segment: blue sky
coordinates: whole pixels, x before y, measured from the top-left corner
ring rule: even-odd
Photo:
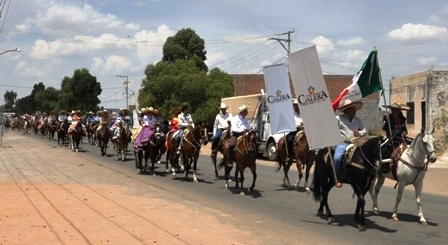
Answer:
[[[136,93],[128,99],[131,105],[136,101],[146,65],[160,61],[162,54],[162,47],[167,37],[174,35],[182,28],[191,28],[205,40],[209,68],[218,67],[229,73],[248,74],[261,73],[263,66],[284,61],[286,50],[277,42],[268,38],[286,38],[286,35],[275,35],[292,30],[291,52],[316,44],[323,71],[327,74],[356,74],[372,48],[377,47],[385,88],[388,89],[389,79],[431,69],[448,70],[448,2],[440,0],[424,1],[410,0],[374,1],[322,0],[305,1],[300,0],[121,0],[0,0],[2,13],[0,19],[0,52],[20,47],[21,52],[9,52],[0,56],[0,95],[9,90],[17,92],[19,98],[30,94],[33,84],[41,82],[58,89],[64,76],[72,77],[74,69],[87,68],[101,83],[104,90],[100,97],[104,107],[125,107],[124,80],[116,75],[128,75],[130,91]]]

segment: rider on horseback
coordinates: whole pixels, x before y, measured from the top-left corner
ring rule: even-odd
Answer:
[[[145,114],[143,117],[143,123],[141,131],[138,134],[135,138],[134,145],[135,150],[137,151],[144,147],[145,143],[149,141],[151,137],[154,132],[153,130],[154,126],[154,118],[153,114],[154,110],[153,107],[150,107],[143,110],[143,114]]]
[[[121,108],[118,112],[117,116],[114,123],[111,128],[112,134],[113,135],[112,140],[114,141],[118,136],[118,132],[117,128],[121,128],[121,126],[125,123],[128,130],[129,130],[130,124],[129,110]]]
[[[181,108],[181,112],[178,116],[178,117],[180,124],[179,133],[178,131],[177,139],[179,143],[179,145],[176,154],[180,154],[182,143],[183,140],[182,139],[184,131],[189,125],[193,128],[194,128],[194,123],[192,118],[188,111],[188,107],[187,105],[183,105]]]
[[[38,127],[39,131],[42,127],[45,127],[46,126],[48,121],[47,118],[47,113],[45,112],[43,112],[40,119],[40,123]]]
[[[405,118],[401,110],[407,110],[411,109],[407,106],[396,102],[391,105],[383,106],[390,109],[391,111],[390,115],[385,115],[383,118],[383,130],[385,130],[387,137],[392,140],[395,149],[402,143],[404,143],[407,145],[411,143],[413,139],[406,136],[408,133],[406,125],[406,116]],[[405,142],[402,141],[405,140]]]
[[[109,116],[109,112],[105,109],[105,110],[97,112],[98,115],[100,116],[99,121],[99,126],[97,128],[96,132],[96,136],[98,136],[98,131],[99,133],[103,126],[104,125],[109,125],[110,120]]]
[[[338,188],[342,187],[342,173],[341,167],[342,163],[347,147],[350,143],[353,137],[361,137],[366,135],[366,130],[362,122],[359,118],[355,117],[356,111],[360,109],[363,105],[361,101],[353,102],[348,99],[344,101],[343,105],[338,108],[338,110],[344,113],[336,117],[342,138],[343,142],[335,147],[334,161],[334,165],[336,173],[337,182],[338,183],[334,186]]]
[[[66,110],[62,110],[59,112],[58,121],[62,123],[63,122],[66,120],[67,120],[68,116],[67,117],[67,112]]]
[[[286,160],[288,163],[289,159],[290,158],[294,158],[293,155],[293,149],[294,143],[293,143],[295,136],[296,135],[298,131],[300,131],[303,126],[303,121],[300,115],[300,110],[299,108],[297,99],[293,99],[294,119],[297,130],[297,131],[290,132],[286,137],[287,148],[288,152],[288,156]]]
[[[71,133],[75,128],[79,121],[80,123],[82,119],[82,112],[78,110],[74,111],[73,110],[70,116],[72,118],[71,123],[70,127],[69,125],[68,134],[70,135]],[[81,124],[82,126],[83,135],[87,135],[87,133],[86,128],[84,124]]]
[[[54,121],[55,123],[56,117],[55,119],[54,111],[51,111],[49,117],[48,115],[48,120],[51,125]]]
[[[89,127],[90,123],[92,123],[95,119],[94,113],[91,111],[90,111],[86,113],[86,119],[85,117],[86,127]]]
[[[213,127],[213,135],[211,148],[212,152],[211,153],[211,157],[215,157],[218,151],[218,147],[220,139],[224,130],[228,128],[229,126],[230,120],[233,118],[232,113],[227,113],[228,106],[224,103],[221,103],[220,108],[220,113],[216,116],[215,121]]]
[[[249,121],[246,117],[248,114],[248,110],[249,108],[245,105],[241,105],[239,108],[239,113],[231,119],[231,135],[228,154],[228,159],[229,159],[228,163],[229,167],[231,167],[233,162],[235,162],[235,150],[236,144],[238,137],[242,135],[243,133],[248,131],[252,128]]]

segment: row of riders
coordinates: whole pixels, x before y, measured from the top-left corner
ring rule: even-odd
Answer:
[[[434,140],[431,133],[425,134],[424,130],[413,139],[407,136],[406,119],[401,111],[410,109],[408,107],[397,102],[386,106],[392,112],[383,118],[383,129],[388,137],[372,137],[365,141],[361,137],[368,135],[361,120],[355,114],[363,106],[362,102],[344,101],[338,110],[341,114],[336,116],[341,136],[341,143],[332,148],[326,148],[316,151],[309,148],[303,126],[297,100],[293,99],[294,117],[297,130],[287,134],[279,140],[277,148],[278,158],[278,170],[284,169],[284,184],[290,186],[288,174],[289,169],[295,160],[299,173],[299,178],[295,185],[297,189],[302,175],[302,168],[306,166],[306,179],[305,186],[308,190],[308,174],[312,164],[316,163],[313,183],[315,200],[321,202],[317,213],[322,214],[325,206],[328,219],[333,219],[327,203],[328,193],[333,186],[340,188],[343,182],[351,184],[358,200],[355,217],[359,229],[365,229],[364,210],[364,196],[369,189],[374,201],[374,211],[378,214],[377,196],[384,181],[384,176],[397,180],[399,185],[397,200],[393,215],[397,219],[396,211],[405,186],[411,184],[415,186],[421,224],[426,222],[421,210],[421,187],[428,162],[434,163],[437,158],[434,151]],[[201,145],[207,145],[207,127],[203,124],[195,125],[186,105],[173,110],[171,119],[167,126],[159,116],[158,112],[151,107],[142,109],[139,116],[139,127],[132,136],[136,158],[136,166],[143,171],[149,170],[148,159],[152,162],[151,172],[154,173],[154,163],[166,150],[167,154],[167,172],[172,171],[175,178],[175,166],[180,168],[179,159],[183,161],[187,178],[191,164],[193,164],[193,180],[197,182],[196,167]],[[238,109],[238,114],[234,116],[227,111],[228,107],[223,102],[219,108],[220,112],[215,118],[211,148],[211,157],[215,166],[215,174],[218,175],[216,167],[217,152],[221,152],[224,156],[218,167],[225,168],[226,189],[228,186],[229,175],[234,163],[236,164],[235,179],[237,188],[243,196],[244,170],[249,167],[253,175],[253,182],[249,190],[254,190],[256,177],[256,131],[251,126],[247,118],[249,108],[242,104]],[[120,141],[121,135],[130,135],[129,124],[129,111],[121,110],[110,130],[106,130],[110,124],[109,113],[100,111],[92,121],[85,119],[89,129],[96,124],[94,136],[98,139],[111,137],[113,141]],[[72,113],[72,122],[81,120],[78,113]],[[400,170],[410,175],[411,180],[400,174]],[[241,189],[238,183],[238,174],[241,174]],[[59,123],[64,118],[60,112]],[[375,179],[378,178],[378,183],[374,186]],[[424,152],[421,157],[419,149]],[[382,161],[387,158],[391,161]]]

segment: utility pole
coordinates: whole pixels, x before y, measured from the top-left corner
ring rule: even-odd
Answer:
[[[287,52],[288,56],[290,54],[291,48],[290,50],[291,37],[291,33],[294,33],[294,30],[290,31],[283,33],[277,35],[288,35],[288,37],[287,39],[277,38],[269,38],[269,40],[277,40]],[[287,42],[287,46],[286,48],[283,42]]]
[[[128,76],[121,75],[117,75],[117,77],[119,77],[123,79],[125,79],[124,86],[125,84],[125,88],[126,102],[126,109],[129,109],[128,102],[128,97],[129,99],[128,92],[128,86],[129,82],[128,80]]]

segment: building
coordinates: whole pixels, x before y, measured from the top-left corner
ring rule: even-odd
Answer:
[[[381,110],[379,107],[379,93],[374,93],[362,99],[363,107],[357,114],[357,115],[363,122],[366,128],[370,133],[374,134],[378,133],[382,126],[382,115]],[[234,96],[239,96],[255,94],[261,94],[261,89],[265,89],[264,74],[230,74],[234,80]],[[330,95],[331,101],[341,93],[343,89],[350,85],[352,81],[353,75],[324,75],[325,82]],[[295,96],[293,87],[291,83],[292,96]]]
[[[397,102],[408,105],[410,110],[404,112],[407,122],[407,126],[409,135],[414,136],[418,134],[422,128],[430,130],[435,129],[434,135],[437,147],[441,150],[445,150],[448,145],[448,71],[437,71],[432,70],[421,72],[398,78],[395,78],[390,81],[390,100],[392,103]]]

